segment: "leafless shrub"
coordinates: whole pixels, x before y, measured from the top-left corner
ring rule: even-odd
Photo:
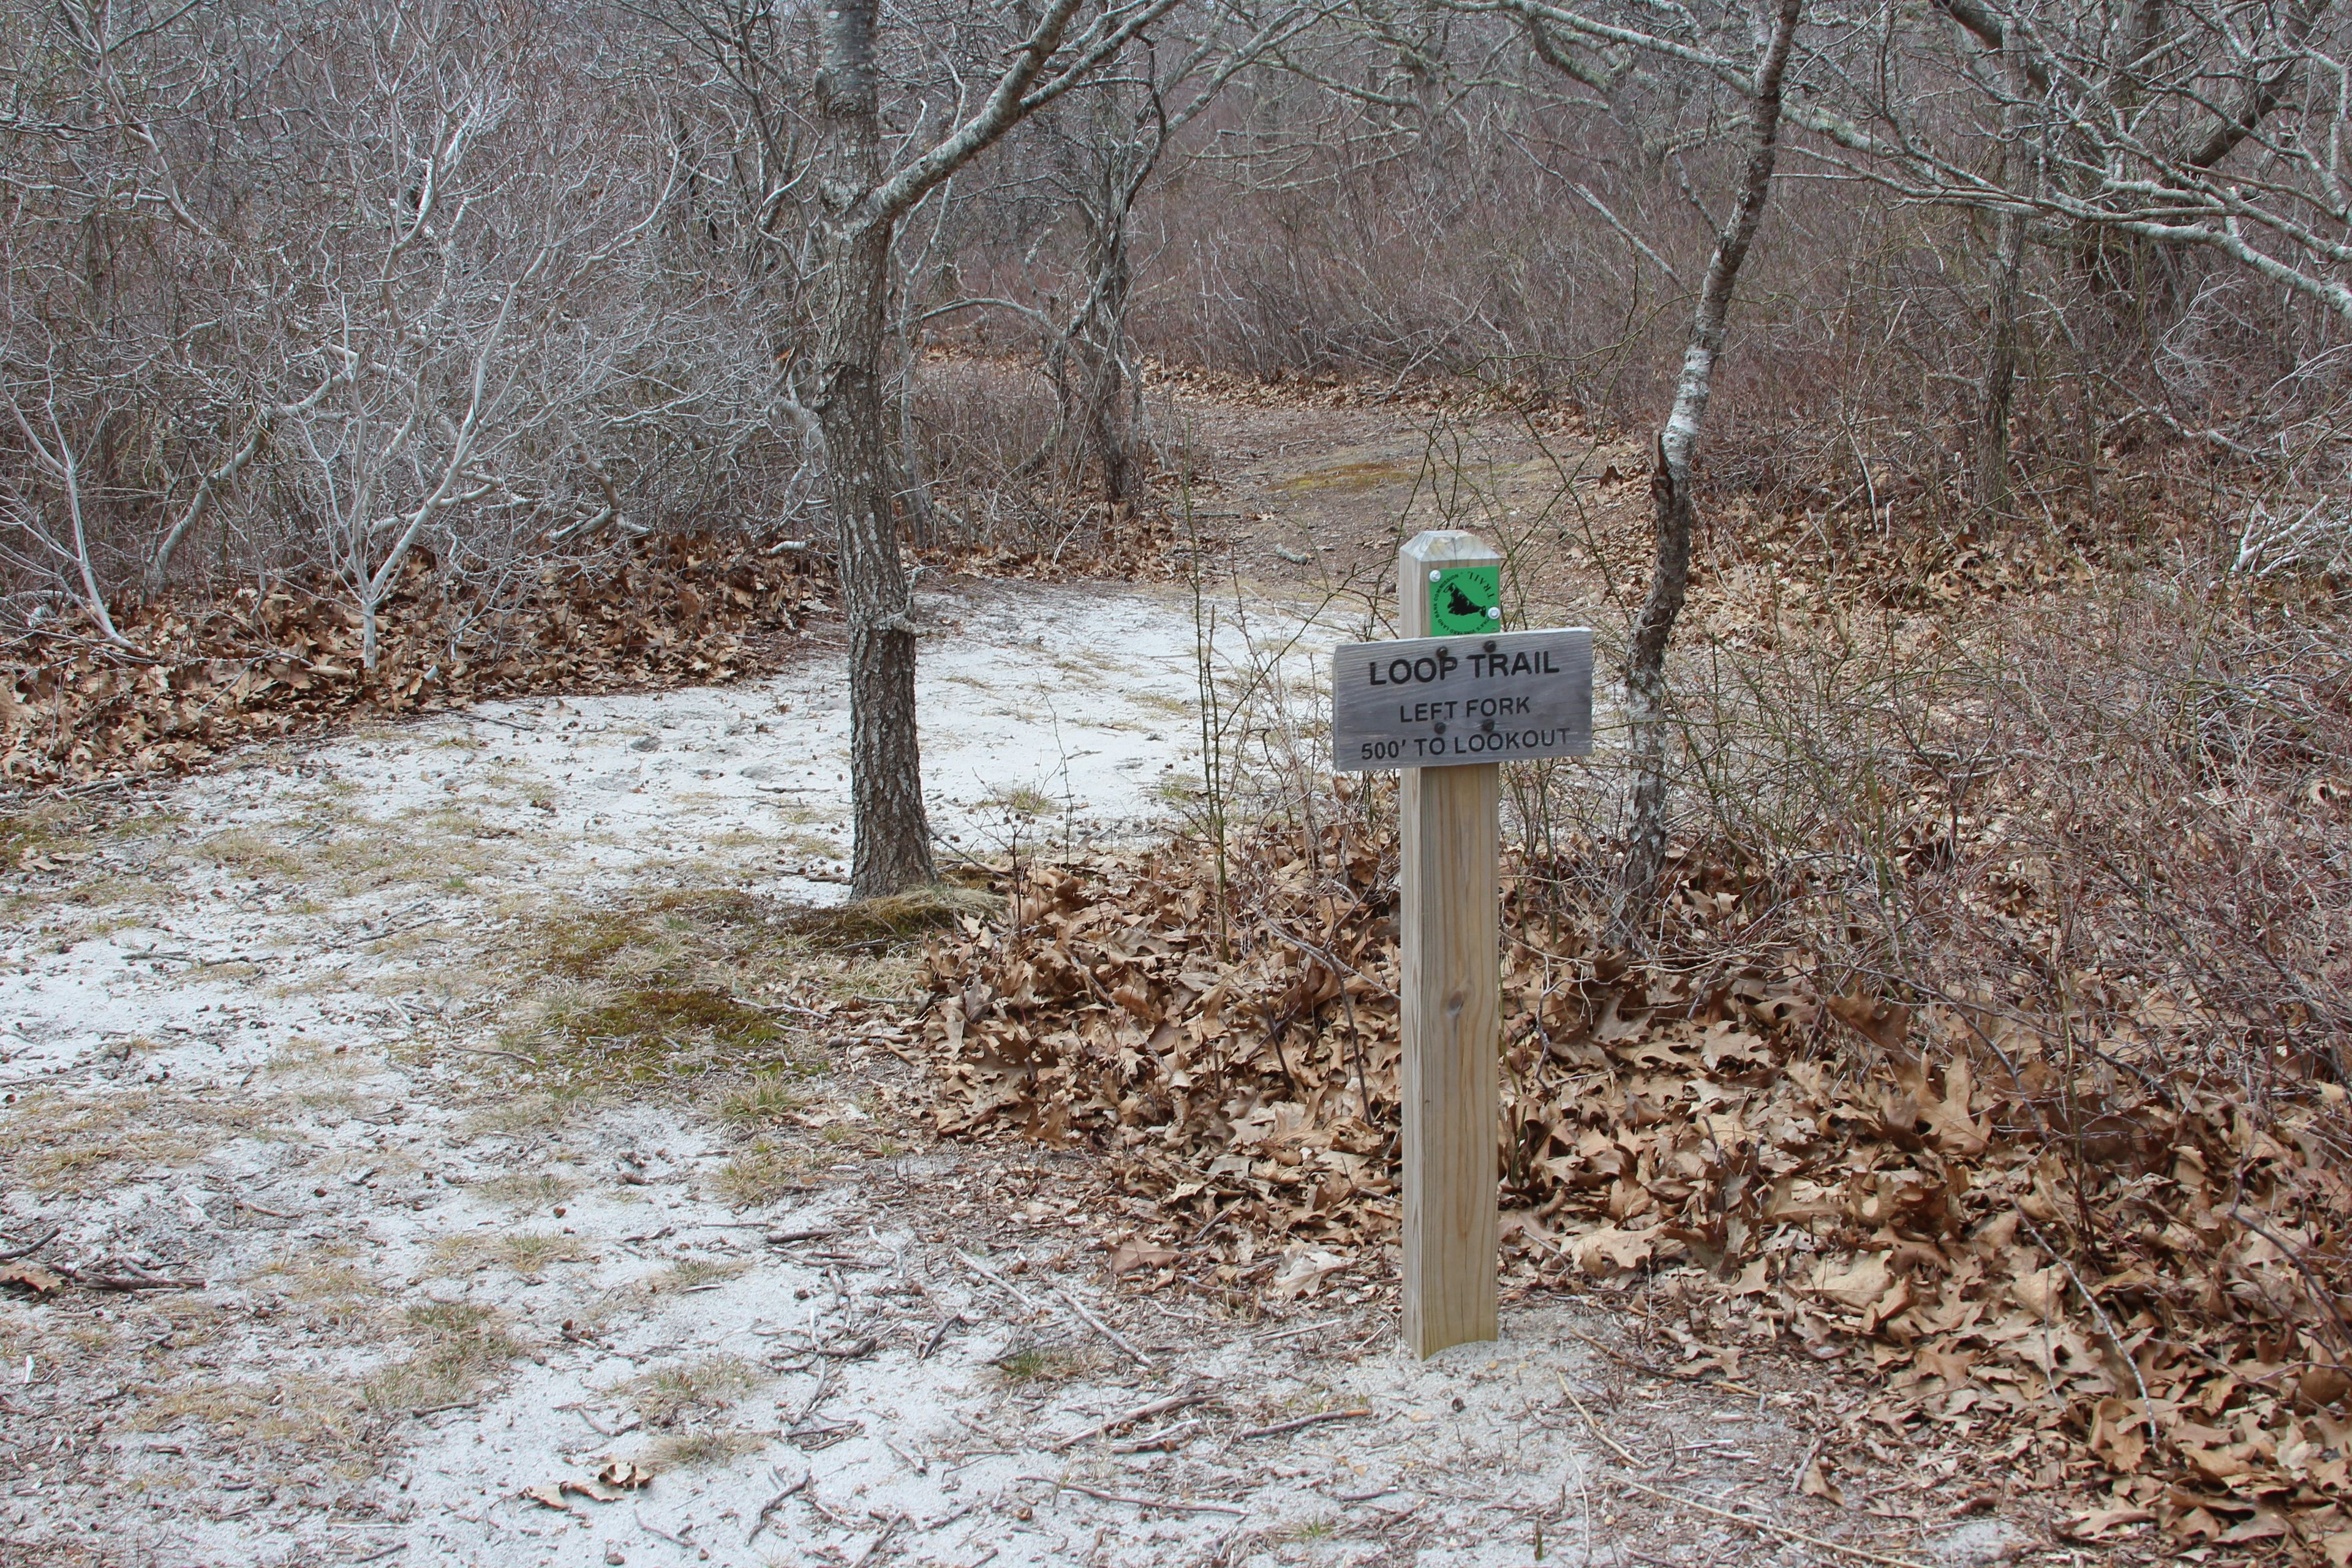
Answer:
[[[2338,637],[2273,619],[2263,605],[2200,575],[2114,582],[2095,602],[2017,602],[1958,637],[1907,647],[1865,634],[1827,637],[1801,619],[1725,627],[1679,694],[1685,748],[1675,849],[1678,886],[1652,932],[1671,962],[1734,968],[1764,953],[1806,952],[1835,991],[1858,986],[1962,1005],[2039,1042],[2086,1041],[2180,1089],[2200,1083],[2263,1098],[2287,1060],[2338,1079],[2352,1070],[2337,1055],[2352,1024],[2352,859],[2344,847],[2348,787],[2336,772],[2352,750],[2352,652]],[[1550,808],[1599,838],[1609,827],[1571,799]],[[2141,1047],[2163,1036],[2161,1058]]]

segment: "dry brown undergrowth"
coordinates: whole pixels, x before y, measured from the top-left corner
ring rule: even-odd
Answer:
[[[2102,1546],[2150,1525],[2170,1548],[2352,1563],[2352,678],[2338,584],[2233,581],[2207,568],[2196,531],[2129,537],[2084,520],[1947,535],[1796,515],[1730,518],[1696,583],[1681,654],[1685,837],[1643,964],[1597,946],[1616,781],[1566,766],[1517,775],[1498,1180],[1514,1266],[1554,1286],[1609,1277],[1712,1281],[1712,1322],[1854,1370],[1876,1386],[1855,1443],[1958,1436],[2073,1510],[2061,1532]],[[1377,796],[1337,786],[1297,739],[1287,771],[1311,781],[1285,820],[1235,844],[1022,869],[1006,919],[934,950],[934,1116],[943,1133],[1099,1150],[1135,1223],[1113,1226],[1114,1269],[1160,1270],[1214,1237],[1224,1279],[1281,1293],[1393,1235],[1396,1108],[1392,843]],[[1591,564],[1638,589],[1649,543],[1636,508],[1577,510]],[[1737,1378],[1740,1347],[1702,1340],[1669,1322],[1690,1372]],[[1539,579],[1576,553],[1530,535],[1521,545]],[[1807,1490],[1835,1494],[1833,1460],[1808,1473]]]
[[[385,610],[377,669],[362,669],[356,617],[324,582],[284,582],[209,601],[161,600],[118,617],[134,650],[113,649],[69,627],[26,636],[0,656],[0,784],[24,786],[188,771],[212,753],[254,741],[312,734],[364,714],[394,714],[538,691],[579,691],[724,679],[772,659],[762,642],[794,636],[824,591],[820,563],[806,555],[771,559],[710,535],[671,535],[635,542],[611,566],[568,574],[550,569],[499,614],[472,587],[449,583],[415,557]],[[0,854],[23,853],[9,826]]]

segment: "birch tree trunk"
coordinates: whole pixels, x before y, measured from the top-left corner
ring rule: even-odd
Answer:
[[[1780,0],[1772,31],[1759,57],[1750,89],[1748,153],[1733,215],[1717,236],[1697,306],[1670,416],[1658,436],[1653,489],[1656,550],[1653,578],[1630,635],[1625,670],[1633,777],[1628,843],[1610,924],[1610,939],[1621,947],[1633,943],[1651,916],[1667,840],[1667,695],[1664,664],[1671,634],[1686,598],[1695,511],[1691,460],[1706,414],[1737,278],[1760,225],[1769,195],[1781,116],[1781,84],[1802,0]]]
[[[875,55],[877,0],[835,0],[824,20],[825,58],[815,97],[824,145],[817,254],[815,406],[825,442],[842,588],[848,624],[854,832],[852,897],[881,897],[936,879],[920,777],[915,690],[916,646],[888,478],[889,416],[882,384],[893,216],[874,212],[869,195],[882,184],[885,171]]]

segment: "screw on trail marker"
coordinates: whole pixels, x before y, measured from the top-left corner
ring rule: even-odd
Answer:
[[[1501,624],[1499,565],[1474,565],[1470,566],[1434,568],[1429,571],[1429,636],[1464,635],[1498,630]]]

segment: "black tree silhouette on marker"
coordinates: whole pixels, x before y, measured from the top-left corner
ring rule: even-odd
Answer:
[[[1483,616],[1483,609],[1467,596],[1458,584],[1448,582],[1443,590],[1447,599],[1440,613],[1447,617],[1472,617]]]

